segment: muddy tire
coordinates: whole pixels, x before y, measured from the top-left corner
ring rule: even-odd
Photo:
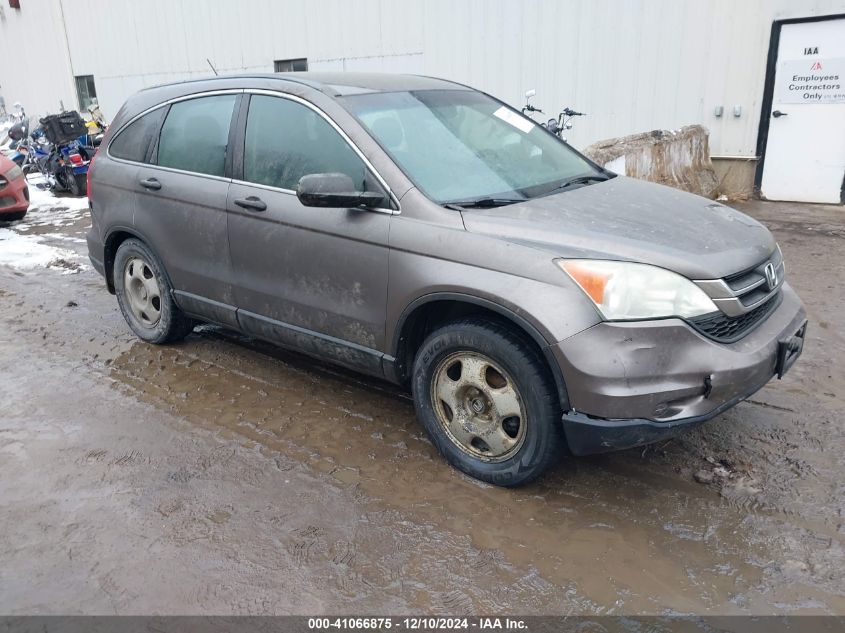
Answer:
[[[565,445],[561,424],[561,406],[553,380],[540,353],[526,338],[500,323],[480,318],[464,320],[443,326],[430,334],[419,349],[413,365],[412,386],[417,414],[433,443],[450,464],[472,477],[500,486],[511,487],[525,484],[536,478],[560,458]]]
[[[161,263],[152,251],[142,241],[132,238],[123,242],[117,250],[113,270],[113,281],[120,309],[126,321],[135,334],[144,341],[155,344],[165,344],[183,339],[193,328],[193,323],[176,305],[172,296],[172,287]]]
[[[77,174],[69,173],[67,177],[69,185],[70,192],[73,196],[80,197],[87,195],[87,175],[83,174]]]

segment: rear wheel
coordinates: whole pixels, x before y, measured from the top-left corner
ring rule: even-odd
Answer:
[[[68,188],[71,194],[78,197],[85,196],[87,192],[87,176],[84,174],[75,174],[71,171],[66,174],[65,179],[68,184]]]
[[[562,455],[564,443],[561,425],[561,408],[554,383],[540,353],[527,339],[500,323],[483,319],[468,319],[442,327],[429,335],[416,356],[413,372],[413,390],[417,414],[436,447],[453,466],[478,479],[501,486],[516,486],[534,480]]]
[[[85,174],[74,174],[72,169],[69,169],[64,175],[62,184],[70,192],[72,196],[84,196],[88,190],[88,179]]]
[[[161,263],[148,247],[139,240],[132,238],[122,242],[116,253],[113,271],[113,281],[120,309],[129,326],[139,338],[150,343],[161,344],[181,340],[193,329],[193,322],[176,306],[171,293],[172,288]]]

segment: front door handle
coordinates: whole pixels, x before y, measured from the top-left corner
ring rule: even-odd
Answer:
[[[773,117],[778,118],[782,116],[787,116],[787,113],[779,111],[780,110],[775,110],[772,114]]]
[[[139,180],[139,184],[146,189],[151,190],[159,190],[162,186],[160,182],[155,178],[150,178],[146,179]]]
[[[243,199],[235,199],[234,204],[243,208],[254,211],[261,212],[266,210],[267,206],[261,199],[253,195]]]

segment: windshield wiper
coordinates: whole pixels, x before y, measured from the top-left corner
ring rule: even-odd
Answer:
[[[599,182],[611,179],[608,176],[596,174],[597,175],[589,175],[574,177],[565,181],[548,193],[556,192],[574,185],[583,185],[592,182]]]
[[[459,200],[442,203],[444,207],[457,210],[477,208],[494,208],[525,201],[522,199],[483,197],[479,198],[466,200]]]

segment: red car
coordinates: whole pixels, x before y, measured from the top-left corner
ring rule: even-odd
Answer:
[[[29,206],[29,192],[26,180],[20,167],[0,153],[0,221],[10,221],[22,219],[25,215]]]

